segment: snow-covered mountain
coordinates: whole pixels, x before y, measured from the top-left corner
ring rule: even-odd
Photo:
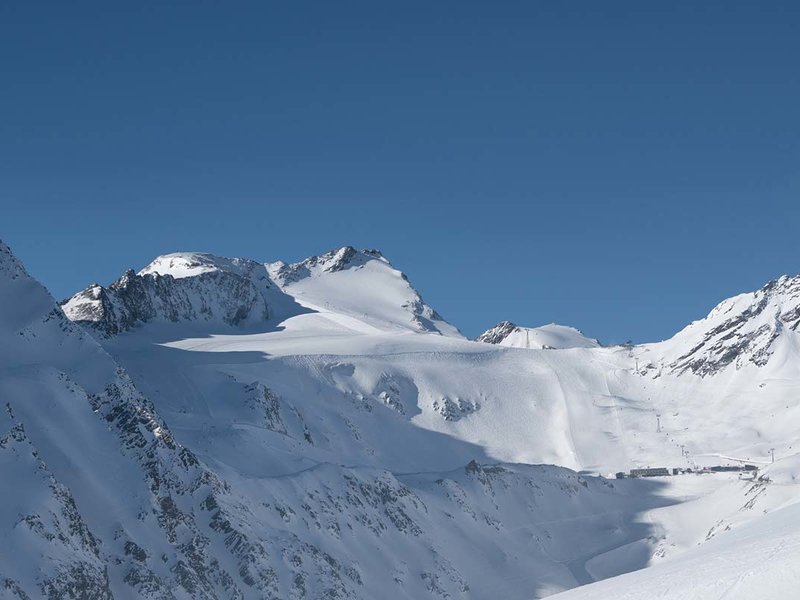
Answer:
[[[601,346],[597,340],[584,336],[582,332],[572,327],[559,325],[555,323],[535,328],[520,327],[508,321],[503,321],[476,337],[476,341],[517,348],[536,349],[596,348]]]
[[[462,334],[425,303],[404,274],[392,267],[388,260],[377,250],[358,251],[348,246],[319,256],[312,257],[298,263],[288,265],[280,261],[266,265],[269,272],[280,287],[295,298],[297,302],[321,314],[337,314],[336,322],[350,327],[354,322],[360,322],[373,329],[439,333],[443,335],[461,338]]]
[[[800,348],[800,276],[790,277],[785,276],[767,283],[762,289],[725,300],[715,307],[707,317],[691,324],[662,346],[663,361],[671,371],[676,373],[691,372],[702,377],[715,374],[729,368],[740,370],[749,366],[762,367],[771,362],[773,368],[780,368],[780,363],[787,360],[794,361]]]
[[[478,448],[467,451],[462,443],[421,429],[417,439],[400,437],[410,425],[394,427],[396,458],[417,441],[462,466],[441,472],[419,452],[409,463],[433,468],[404,473],[381,468],[389,442],[370,444],[393,432],[380,426],[397,418],[403,383],[385,380],[381,399],[346,397],[345,405],[325,412],[323,397],[308,395],[298,366],[276,365],[248,356],[220,356],[221,365],[205,364],[203,353],[152,346],[153,356],[131,366],[164,364],[142,380],[160,404],[155,408],[108,354],[81,328],[69,322],[47,293],[28,276],[6,248],[2,246],[0,346],[4,351],[0,382],[5,402],[0,460],[4,484],[13,483],[15,492],[0,503],[0,526],[12,543],[0,551],[4,595],[12,597],[96,598],[398,598],[486,596],[522,597],[567,588],[584,580],[581,564],[616,541],[632,539],[646,531],[622,527],[625,520],[661,500],[644,495],[631,502],[626,491],[598,478],[585,478],[560,467],[485,464],[461,459],[468,455],[483,457]],[[117,351],[116,341],[140,342],[155,329],[161,333],[180,324],[154,320],[112,340],[104,329],[102,340]],[[347,364],[334,363],[326,377],[347,376]],[[349,453],[367,463],[345,466],[347,444],[359,448]],[[369,424],[380,429],[372,439],[360,436],[358,427]],[[175,428],[168,427],[158,412],[174,417]],[[611,528],[620,528],[612,541],[602,534]]]
[[[268,298],[273,289],[263,265],[242,261],[222,261],[216,257],[194,254],[162,257],[138,274],[129,270],[107,288],[94,284],[86,288],[63,305],[64,312],[73,320],[91,324],[104,334],[111,335],[129,330],[142,323],[157,321],[200,321],[239,325],[246,323],[258,323],[268,320],[270,313]],[[170,265],[178,263],[183,270],[190,265],[197,269],[192,275],[162,275],[155,269],[161,261]]]
[[[755,293],[731,299],[669,340],[652,345],[604,347],[572,328],[556,325],[527,329],[504,322],[470,342],[426,304],[404,276],[377,251],[345,248],[293,264],[222,258],[196,252],[167,255],[105,287],[93,285],[58,306],[4,248],[0,277],[0,389],[9,404],[0,433],[0,474],[26,492],[0,500],[0,527],[16,540],[13,552],[0,550],[0,581],[35,598],[57,582],[62,596],[181,598],[536,598],[645,567],[698,569],[696,561],[727,538],[737,553],[764,515],[800,498],[787,469],[774,468],[773,482],[718,475],[611,481],[595,476],[640,466],[686,467],[745,459],[757,464],[794,454],[800,441],[800,364],[797,360],[797,280],[784,277]],[[27,513],[40,517],[39,537],[26,534]]]
[[[358,251],[349,246],[293,264],[279,262],[267,264],[240,258],[225,258],[202,253],[177,253],[158,257],[138,273],[129,270],[107,288],[94,283],[63,303],[63,309],[71,320],[87,324],[107,336],[130,330],[143,323],[158,322],[184,322],[250,328],[278,323],[300,312],[312,312],[325,316],[327,328],[353,328],[367,332],[389,329],[429,332],[461,337],[460,333],[427,305],[401,272],[393,268],[379,252],[372,250]],[[282,291],[291,289],[291,296]]]

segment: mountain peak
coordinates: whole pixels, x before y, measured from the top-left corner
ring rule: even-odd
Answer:
[[[502,321],[488,330],[487,330],[476,338],[475,341],[493,344],[499,344],[512,333],[519,330],[518,326],[509,321]]]
[[[476,338],[476,341],[509,347],[539,349],[595,348],[601,346],[597,340],[587,337],[578,329],[553,323],[535,328],[520,327],[509,321],[502,321]]]
[[[392,267],[378,250],[345,246],[293,264],[282,262],[262,263],[242,258],[228,258],[200,252],[179,252],[159,256],[137,273],[130,269],[108,287],[92,285],[61,304],[70,319],[88,324],[106,336],[115,335],[149,322],[205,322],[236,326],[244,324],[259,325],[269,320],[276,324],[301,312],[311,312],[343,315],[352,326],[358,320],[377,330],[431,332],[462,337],[456,328],[447,323],[425,303],[403,274]],[[325,317],[329,323],[341,321],[338,317]]]
[[[784,275],[767,283],[761,288],[753,292],[741,294],[725,300],[712,309],[706,317],[692,323],[669,340],[659,344],[664,350],[665,361],[673,372],[681,373],[688,371],[701,376],[712,375],[731,365],[738,369],[748,365],[765,366],[777,349],[783,333],[795,334],[800,333],[800,276],[790,276]]]
[[[358,319],[378,328],[389,331],[406,330],[437,333],[448,336],[463,337],[457,329],[445,321],[437,312],[427,305],[405,275],[391,264],[378,249],[356,249],[350,245],[337,249],[290,264],[280,261],[266,265],[272,279],[285,291],[297,299],[300,303],[320,311],[330,311]]]
[[[19,261],[8,246],[0,239],[0,272],[12,278],[18,277],[24,273],[24,269]]]
[[[188,252],[168,254],[158,257],[138,273],[130,268],[118,279],[106,288],[95,283],[62,303],[62,308],[70,319],[88,324],[105,335],[113,335],[132,329],[140,324],[153,321],[170,322],[193,321],[220,322],[226,325],[261,322],[269,317],[269,297],[281,294],[273,285],[263,265],[246,259],[220,257],[203,253]]]
[[[267,264],[268,270],[275,281],[284,284],[295,282],[307,277],[323,273],[332,273],[361,266],[372,260],[378,260],[390,264],[380,251],[373,249],[366,249],[358,250],[348,245],[316,256],[312,256],[298,262],[289,264],[282,261]]]

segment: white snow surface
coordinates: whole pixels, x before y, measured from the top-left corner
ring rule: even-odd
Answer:
[[[55,481],[63,479],[103,550],[84,544],[82,564],[91,573],[123,556],[109,572],[109,594],[155,597],[169,587],[177,597],[316,598],[328,595],[351,598],[539,598],[564,591],[564,598],[794,598],[762,555],[779,554],[789,582],[796,580],[797,464],[800,377],[797,278],[784,278],[724,303],[671,339],[651,345],[604,347],[570,327],[501,328],[498,343],[469,342],[435,312],[380,253],[344,248],[291,265],[182,253],[160,257],[128,281],[153,291],[154,313],[113,288],[99,288],[108,306],[125,308],[132,327],[104,328],[111,315],[81,308],[95,292],[82,292],[63,305],[66,313],[97,333],[103,347],[65,320],[46,293],[17,266],[0,279],[0,353],[9,359],[0,376],[15,417],[40,449]],[[128,378],[130,402],[149,411],[144,435],[162,454],[162,475],[172,473],[173,490],[153,492],[147,456],[126,451],[131,441],[93,413],[93,394],[108,394],[109,382]],[[644,466],[691,467],[749,462],[762,467],[754,479],[726,473],[610,481],[597,476]],[[43,576],[0,562],[0,572],[28,590],[39,590]],[[198,551],[203,565],[218,561],[217,575],[184,577],[178,563]],[[237,322],[215,316],[236,314],[236,301],[250,302],[254,288],[266,307]],[[48,331],[18,341],[21,324],[52,314]],[[48,480],[32,465],[14,466],[31,489]],[[76,409],[74,414],[32,408],[48,396]],[[32,543],[29,555],[54,570],[57,563]],[[125,539],[147,550],[142,562],[125,552]],[[197,461],[188,473],[175,467],[187,451]],[[179,497],[180,519],[157,498]],[[125,576],[135,567],[163,587]],[[190,306],[176,314],[166,310],[177,297]],[[17,522],[0,503],[3,527]],[[154,517],[141,522],[136,515],[152,504]],[[214,287],[231,282],[241,287],[235,294]],[[171,535],[163,520],[188,528]],[[87,457],[94,451],[106,457],[95,466]],[[757,595],[756,581],[771,594]],[[767,467],[773,447],[778,462]]]
[[[553,600],[665,600],[796,599],[800,583],[800,455],[796,454],[779,461],[764,470],[760,481],[731,483],[728,488],[742,487],[740,494],[736,489],[722,489],[704,499],[704,512],[719,519],[709,533],[711,539],[688,549],[673,560],[656,560],[650,567],[595,583],[553,596]],[[742,504],[736,513],[731,513],[729,505],[738,498]],[[684,529],[689,529],[692,523],[681,522]],[[696,519],[699,511],[693,511],[691,518]]]
[[[204,253],[190,252],[175,253],[159,256],[137,273],[141,275],[151,274],[170,275],[177,279],[218,271],[231,271],[241,275],[249,275],[253,268],[254,261],[235,258],[226,258]]]

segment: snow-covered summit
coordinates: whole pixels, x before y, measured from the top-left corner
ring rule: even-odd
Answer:
[[[155,259],[138,273],[141,277],[148,274],[169,275],[176,279],[191,277],[213,272],[222,271],[249,277],[255,276],[262,276],[265,270],[262,264],[252,260],[240,258],[228,258],[207,253],[191,252],[178,252],[160,256]]]
[[[663,363],[676,373],[690,372],[702,376],[713,375],[730,366],[738,370],[749,365],[763,367],[769,362],[780,363],[797,358],[800,347],[800,275],[792,277],[783,276],[768,283],[757,291],[738,295],[721,302],[704,318],[690,324],[671,339],[653,346],[664,355]]]
[[[137,273],[130,269],[108,287],[93,284],[64,302],[63,310],[71,320],[88,324],[106,337],[133,329],[145,323],[191,322],[237,326],[277,325],[301,313],[323,313],[325,326],[360,331],[366,330],[426,332],[461,337],[460,333],[425,303],[404,274],[396,270],[378,250],[359,250],[347,246],[292,264],[281,262],[265,263],[243,258],[228,258],[200,252],[182,252],[159,256]],[[313,323],[317,327],[323,322],[316,318]]]
[[[353,319],[361,322],[369,329],[384,331],[408,331],[439,334],[459,338],[463,337],[457,328],[445,321],[434,309],[427,305],[404,273],[395,268],[378,250],[371,249],[357,250],[349,245],[318,256],[313,256],[293,264],[278,262],[267,264],[267,268],[275,282],[302,305],[322,313],[340,315],[352,323]]]
[[[62,308],[70,319],[88,324],[105,335],[114,335],[148,322],[212,322],[232,326],[266,321],[270,315],[270,298],[280,293],[270,280],[263,265],[237,259],[226,259],[198,254],[176,254],[158,258],[139,273],[129,270],[107,288],[94,283],[63,303]]]
[[[590,348],[600,347],[600,343],[596,340],[586,336],[576,328],[560,325],[554,323],[535,328],[520,327],[509,321],[502,321],[476,338],[476,341],[516,348],[547,349]]]
[[[330,251],[318,256],[313,256],[296,263],[288,264],[282,261],[266,264],[274,280],[284,285],[293,283],[310,276],[318,275],[322,273],[333,273],[347,269],[363,266],[373,260],[381,261],[389,265],[389,261],[377,250],[373,249],[357,250],[351,246],[346,246]]]

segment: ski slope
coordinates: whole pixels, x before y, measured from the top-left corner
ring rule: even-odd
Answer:
[[[787,399],[800,397],[795,362],[779,369],[748,367],[705,379],[644,368],[657,347],[548,350],[507,349],[444,336],[377,332],[350,317],[320,310],[283,321],[280,330],[261,333],[221,333],[203,337],[153,338],[146,331],[111,340],[106,346],[135,373],[146,374],[151,382],[161,377],[169,379],[186,365],[194,372],[211,370],[244,383],[259,381],[300,404],[309,396],[299,390],[313,388],[325,401],[325,408],[346,415],[363,436],[375,435],[372,448],[381,448],[385,455],[395,454],[392,440],[381,440],[384,429],[399,427],[414,436],[421,427],[476,446],[489,459],[509,462],[548,463],[604,474],[641,466],[660,465],[683,467],[718,463],[722,454],[756,462],[768,460],[773,446],[778,457],[790,453],[799,440],[794,424],[799,408]],[[381,407],[377,413],[351,415],[353,399]],[[173,350],[142,354],[141,347],[150,344]],[[393,407],[380,398],[393,386]],[[463,461],[464,456],[458,452],[452,460]],[[445,462],[448,455],[435,452]]]

